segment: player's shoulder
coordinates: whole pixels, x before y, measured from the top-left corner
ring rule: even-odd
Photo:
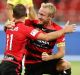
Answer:
[[[20,3],[24,5],[31,6],[33,6],[33,0],[20,0]]]
[[[56,30],[58,30],[62,29],[62,26],[54,22],[52,23]]]
[[[38,22],[40,21],[36,20],[25,19],[25,25],[28,26],[32,26],[32,28],[34,24],[38,24]]]
[[[20,21],[15,23],[16,25],[17,26],[21,28],[21,27],[25,27],[25,23]]]

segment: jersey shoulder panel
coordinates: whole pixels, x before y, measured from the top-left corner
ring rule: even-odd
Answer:
[[[10,4],[16,6],[14,5],[19,4],[19,0],[7,0],[7,4]]]
[[[53,22],[52,24],[55,29],[55,30],[59,30],[63,28],[59,25]]]
[[[33,1],[31,0],[20,0],[20,3],[24,5],[31,6],[33,6]]]

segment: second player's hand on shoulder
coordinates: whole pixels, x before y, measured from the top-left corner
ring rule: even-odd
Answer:
[[[9,28],[13,28],[15,26],[15,22],[11,21],[8,21],[5,23],[5,27]]]

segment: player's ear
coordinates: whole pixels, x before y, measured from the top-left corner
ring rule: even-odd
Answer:
[[[49,15],[49,19],[52,19],[53,17],[53,15]]]
[[[51,18],[54,18],[54,15],[53,14],[49,14],[50,19]]]
[[[54,18],[54,15],[52,15],[52,18]]]

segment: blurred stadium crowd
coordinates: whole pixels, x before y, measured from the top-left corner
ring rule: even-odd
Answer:
[[[53,3],[53,5],[54,3],[57,8],[57,13],[55,15],[55,20],[58,22],[64,22],[68,20],[71,20],[69,21],[79,23],[80,19],[80,0],[33,0],[35,9],[38,10],[40,6],[41,3],[43,2],[47,2],[48,1]],[[5,22],[7,18],[6,13],[6,0],[0,0],[0,23],[1,23]]]

